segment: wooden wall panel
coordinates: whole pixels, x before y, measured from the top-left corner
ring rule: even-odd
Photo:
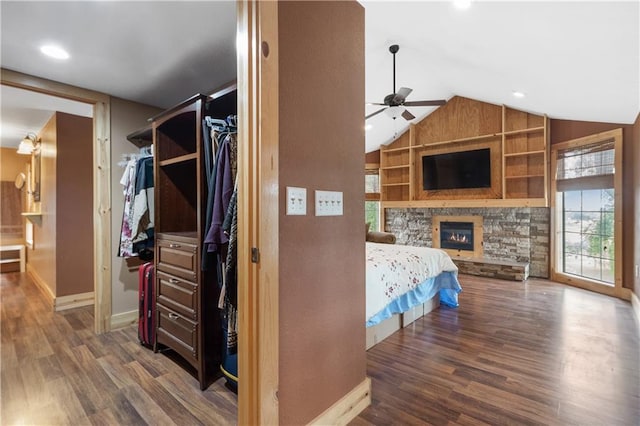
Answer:
[[[423,120],[416,124],[416,145],[464,138],[501,132],[502,110],[501,106],[486,103],[456,96],[447,102],[447,104],[437,109]]]

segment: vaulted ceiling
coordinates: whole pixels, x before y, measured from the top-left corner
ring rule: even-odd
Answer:
[[[458,95],[547,115],[554,118],[623,123],[633,123],[640,109],[640,10],[638,1],[606,2],[526,2],[520,1],[502,2],[474,1],[469,8],[460,11],[449,2],[362,1],[366,12],[366,102],[381,102],[392,90],[392,57],[387,48],[392,44],[401,45],[397,57],[397,86],[413,88],[407,100],[446,99]],[[235,1],[194,1],[120,2],[116,1],[40,2],[2,1],[0,5],[1,19],[1,59],[2,67],[162,108],[167,108],[197,92],[206,92],[235,78]],[[408,122],[401,118],[395,120],[383,113],[367,120],[366,151],[375,150],[406,130]],[[17,115],[12,94],[2,88],[2,146],[6,146],[5,134],[11,129],[38,130],[37,123],[12,124],[6,120]],[[72,56],[66,62],[42,56],[38,49],[46,42],[63,45]],[[433,111],[433,107],[410,107],[417,121]],[[524,92],[525,98],[514,98],[513,91]],[[367,106],[367,114],[379,107]]]

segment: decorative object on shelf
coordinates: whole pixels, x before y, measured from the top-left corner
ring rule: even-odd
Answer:
[[[396,93],[396,86],[395,75],[396,77],[395,60],[396,54],[399,50],[399,45],[390,45],[389,50],[393,56],[393,93],[386,96],[384,99],[383,103],[369,103],[369,105],[375,105],[384,106],[384,108],[366,116],[365,119],[368,119],[384,111],[389,116],[395,120],[397,118],[401,116],[408,121],[412,120],[416,117],[404,107],[410,106],[440,106],[446,104],[446,100],[434,100],[412,101],[407,102],[406,97],[411,93],[413,89],[405,87],[401,87]]]

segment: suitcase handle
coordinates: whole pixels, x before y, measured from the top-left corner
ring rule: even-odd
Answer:
[[[170,278],[169,281],[169,283],[174,284],[176,284],[180,282],[179,280],[174,278]]]
[[[171,248],[180,248],[181,246],[180,244],[170,243],[169,246]]]
[[[169,319],[174,320],[174,321],[180,318],[179,315],[172,313],[168,313],[168,315]]]

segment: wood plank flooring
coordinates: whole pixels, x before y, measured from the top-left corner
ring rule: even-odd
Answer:
[[[156,354],[138,344],[136,327],[131,327],[97,336],[93,332],[93,307],[80,308],[56,313],[52,312],[45,299],[26,274],[9,273],[0,275],[1,319],[1,378],[0,387],[1,403],[0,422],[4,425],[145,425],[218,425],[235,424],[237,420],[237,396],[224,387],[224,380],[219,380],[201,393],[197,380],[163,354]]]
[[[640,425],[640,345],[631,307],[624,301],[532,278],[526,284],[465,276],[460,276],[464,288],[458,309],[439,308],[368,351],[368,374],[373,380],[373,404],[354,420],[353,425],[486,424],[564,424]],[[168,358],[139,346],[134,326],[98,336],[92,332],[93,316],[91,307],[54,313],[26,274],[13,273],[0,275],[1,317],[1,424],[187,425],[236,423],[236,397],[218,381],[202,393],[196,380]]]
[[[605,296],[543,280],[529,279],[526,284],[461,275],[460,307],[456,309],[440,308],[393,335],[368,351],[367,373],[372,379],[372,405],[353,421],[353,425],[489,424],[600,425],[640,425],[640,346],[637,327],[630,304]]]

